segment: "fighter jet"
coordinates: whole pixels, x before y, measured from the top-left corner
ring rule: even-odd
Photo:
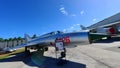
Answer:
[[[104,19],[98,22],[87,27],[85,27],[82,25],[80,25],[81,29],[84,30],[89,30],[94,33],[99,33],[108,34],[112,36],[110,37],[115,36],[119,36],[120,32],[120,12],[114,15]]]
[[[81,31],[83,32],[76,32],[64,33],[60,31],[53,31],[55,32],[51,32],[43,35],[37,38],[33,39],[26,34],[25,35],[25,44],[18,45],[12,49],[16,48],[15,49],[23,47],[34,49],[42,49],[40,48],[44,49],[45,48],[46,49],[50,46],[55,46],[56,40],[62,40],[62,42],[63,42],[65,47],[73,47],[79,44],[82,44],[80,45],[85,44],[89,44],[90,43],[89,40],[89,32],[85,31],[86,32]]]
[[[55,47],[56,45],[55,44],[57,40],[61,40],[63,43],[65,48],[68,47],[76,47],[78,45],[83,45],[92,43],[93,40],[103,37],[107,37],[108,35],[97,34],[91,33],[88,31],[84,31],[74,32],[64,33],[60,31],[55,31],[53,32],[48,33],[36,38],[32,39],[29,35],[25,34],[25,38],[23,39],[25,39],[25,43],[24,44],[16,45],[15,47],[8,49],[7,48],[7,52],[9,50],[15,50],[20,48],[25,47],[25,51],[27,51],[29,49],[34,49],[38,50],[42,49],[46,51],[49,49],[47,48],[52,46]]]

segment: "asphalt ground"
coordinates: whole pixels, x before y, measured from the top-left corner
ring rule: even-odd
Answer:
[[[120,42],[119,38],[115,38],[113,39],[105,40],[94,42],[93,44],[83,45],[78,45],[77,47],[73,48],[67,48],[67,55],[66,57],[67,63],[63,65],[58,65],[55,63],[59,61],[56,58],[55,52],[53,47],[51,47],[50,46],[49,51],[48,51],[44,53],[45,57],[45,61],[44,61],[43,65],[40,66],[35,64],[31,61],[31,57],[30,56],[26,57],[24,57],[24,53],[21,53],[13,56],[9,58],[4,60],[0,60],[0,68],[120,68]]]

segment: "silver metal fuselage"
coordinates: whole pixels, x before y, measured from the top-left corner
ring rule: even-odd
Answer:
[[[66,44],[64,44],[65,46],[76,45],[81,44],[79,45],[85,44],[89,44],[89,32],[73,32],[69,33],[61,33],[53,35],[42,37],[36,38],[29,41],[28,40],[27,46],[30,46],[38,44],[42,46],[49,46],[52,44],[50,43],[55,44],[56,37],[57,38],[63,38],[68,37],[68,38],[70,42]]]

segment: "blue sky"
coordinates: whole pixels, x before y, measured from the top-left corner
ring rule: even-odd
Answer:
[[[120,0],[0,0],[0,37],[4,38],[17,37],[19,36],[24,37],[25,32],[31,36],[34,34],[41,35],[48,32],[59,30],[63,31],[67,31],[80,30],[79,26],[80,24],[86,26],[86,27],[91,25],[106,18],[119,12],[120,12]]]

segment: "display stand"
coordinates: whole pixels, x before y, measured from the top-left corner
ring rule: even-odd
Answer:
[[[56,39],[55,42],[55,50],[56,58],[58,61],[57,60],[57,65],[62,65],[66,64],[66,50],[64,46],[64,43],[62,39]]]

